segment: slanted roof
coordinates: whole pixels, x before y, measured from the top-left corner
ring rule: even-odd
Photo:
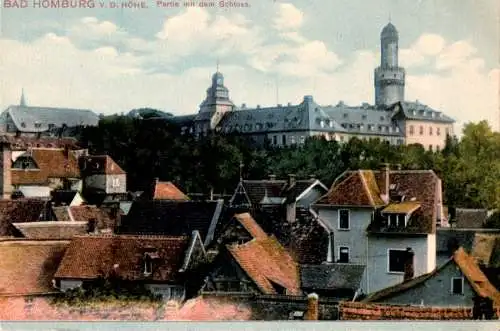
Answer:
[[[13,105],[8,108],[7,111],[19,131],[24,132],[43,132],[49,130],[51,125],[58,127],[71,127],[83,125],[86,126],[97,126],[99,119],[98,115],[89,110],[64,108],[38,107],[19,106]]]
[[[70,241],[43,240],[30,240],[20,239],[18,240],[6,240],[0,241],[0,295],[31,295],[52,293],[57,292],[52,285],[52,280],[67,247]]]
[[[274,236],[263,239],[254,239],[241,245],[230,245],[226,246],[230,253],[240,266],[255,283],[264,294],[277,294],[276,290],[272,283],[277,284],[287,290],[287,294],[296,295],[300,294],[300,285],[299,268],[297,264]]]
[[[497,234],[476,233],[474,239],[471,255],[479,262],[489,267],[496,267],[500,266],[500,234],[496,233]]]
[[[156,282],[176,282],[183,281],[183,276],[179,271],[183,266],[190,244],[190,237],[146,236],[135,236],[111,235],[109,236],[78,236],[73,238],[54,277],[61,279],[95,279],[101,276],[109,275],[113,270],[120,277],[131,280],[146,280]],[[155,260],[153,271],[150,276],[144,275],[144,252],[154,250],[158,253],[159,259]]]
[[[266,239],[268,236],[257,223],[253,217],[248,213],[242,213],[240,214],[235,214],[235,218],[239,223],[243,225],[243,226],[253,238],[258,239]]]
[[[476,209],[456,208],[455,214],[455,218],[453,221],[455,222],[454,226],[458,228],[482,228],[484,225],[488,217],[488,211],[485,209]]]
[[[160,200],[138,200],[133,202],[128,214],[122,218],[121,226],[118,233],[137,234],[185,235],[189,235],[195,230],[199,231],[201,237],[206,246],[213,238],[217,224],[219,223],[223,214],[223,200],[213,201],[182,201]]]
[[[456,264],[475,292],[480,296],[492,299],[496,304],[500,303],[500,294],[496,288],[492,285],[477,264],[472,256],[468,255],[462,247],[459,247],[454,253],[452,257],[444,264],[433,271],[410,280],[381,290],[373,293],[368,296],[361,302],[376,302],[399,294],[423,283],[438,273],[451,263]]]
[[[233,197],[234,200],[238,194],[242,195],[243,201],[245,202],[247,196],[252,205],[267,204],[281,204],[286,201],[293,201],[302,193],[313,184],[317,181],[314,179],[296,179],[291,183],[287,180],[266,179],[264,180],[242,180],[239,185]],[[233,201],[232,205],[236,205],[238,203]]]
[[[430,107],[419,102],[399,102],[395,104],[394,103],[393,108],[394,117],[400,117],[409,120],[427,121],[443,123],[454,123],[455,120],[441,112],[435,110]]]
[[[35,222],[44,219],[45,215],[47,202],[39,199],[17,199],[15,200],[0,200],[0,236],[10,236],[17,235],[18,231],[13,227],[12,223]]]
[[[314,290],[325,290],[348,289],[354,291],[359,290],[361,281],[365,269],[365,265],[333,263],[331,264],[309,265],[300,265],[302,288]]]
[[[391,203],[385,207],[382,211],[382,213],[393,213],[398,214],[402,213],[406,214],[410,214],[412,213],[419,208],[420,208],[420,203],[416,201],[405,201],[401,202],[397,202]]]
[[[91,156],[84,156],[80,157],[79,161],[79,165],[82,172],[86,175],[104,174],[105,175],[125,175],[126,173],[110,156],[106,155],[93,155]]]
[[[11,169],[12,179],[12,185],[35,184],[48,184],[50,178],[80,178],[80,172],[76,157],[73,152],[64,149],[56,148],[34,148],[26,154],[31,155],[39,169]]]
[[[52,202],[53,202],[55,206],[65,205],[68,206],[72,203],[76,195],[79,194],[78,191],[74,190],[55,190],[51,191]]]
[[[177,200],[186,201],[190,198],[185,194],[171,182],[169,181],[166,182],[156,181],[154,186],[152,195],[153,199],[160,200]]]
[[[61,221],[43,221],[40,222],[13,223],[13,226],[21,232],[25,238],[32,239],[59,239],[57,240],[71,239],[73,236],[87,234],[87,222]]]
[[[380,190],[372,171],[368,170],[359,170],[346,172],[336,180],[327,194],[320,198],[316,203],[322,205],[340,206],[363,207],[375,207],[382,206],[385,204],[380,195]]]
[[[33,137],[22,136],[6,135],[0,135],[0,143],[9,145],[13,151],[25,151],[29,148],[39,147],[40,148],[64,148],[66,147],[72,150],[79,149],[76,138],[68,137],[55,138],[53,137],[39,137],[41,138]]]
[[[93,205],[82,205],[80,206],[72,206],[68,208],[71,220],[77,222],[83,222],[87,223],[90,221],[95,221],[96,227],[100,229],[105,229],[109,228],[114,229],[115,223],[106,211]]]

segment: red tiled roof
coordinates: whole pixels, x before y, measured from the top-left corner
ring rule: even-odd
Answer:
[[[188,196],[179,189],[170,181],[164,182],[157,181],[154,186],[153,199],[158,200],[180,200],[184,201],[189,200]]]
[[[77,222],[88,222],[92,220],[96,220],[96,226],[101,229],[106,228],[114,228],[115,223],[110,217],[107,212],[93,205],[83,205],[79,206],[73,206],[69,207],[70,219]]]
[[[296,295],[300,294],[300,284],[299,269],[297,264],[279,242],[272,236],[265,239],[254,239],[242,245],[227,245],[228,250],[240,266],[255,283],[263,293],[268,294],[278,294],[277,293],[272,283],[277,284],[287,290],[287,294]]]
[[[500,304],[500,292],[493,286],[485,275],[481,270],[475,261],[473,257],[466,253],[462,247],[455,251],[453,258],[455,262],[459,267],[461,271],[465,276],[477,294],[483,297],[487,297],[493,300],[494,303],[498,305]]]
[[[12,236],[16,231],[12,224],[12,223],[33,222],[39,221],[41,216],[43,216],[46,208],[46,202],[38,199],[18,199],[14,200],[0,200],[0,236]]]
[[[145,280],[163,282],[176,282],[182,280],[182,276],[179,272],[183,265],[189,243],[189,237],[170,237],[113,235],[115,236],[78,236],[73,238],[55,275],[56,278],[87,279],[95,279],[109,274],[114,271],[121,277],[130,280]],[[155,248],[160,258],[153,261],[153,272],[150,276],[144,275],[144,252]]]
[[[54,241],[24,240],[8,240],[0,242],[0,295],[23,295],[53,293],[57,291],[52,286],[52,280],[59,264],[70,241]]]
[[[237,214],[234,216],[243,226],[250,234],[253,238],[258,239],[266,239],[269,237],[268,236],[257,223],[249,213],[243,213],[241,214]]]
[[[474,239],[472,250],[472,255],[477,261],[482,263],[490,267],[497,267],[499,263],[500,247],[500,234],[496,234],[476,233]]]
[[[53,148],[33,148],[31,151],[31,155],[38,167],[38,169],[11,169],[12,179],[12,184],[16,185],[29,184],[47,184],[50,177],[51,178],[80,178],[80,173],[76,157],[71,151],[65,151],[65,149]]]
[[[352,171],[344,174],[345,177],[338,180],[334,183],[328,193],[317,202],[319,204],[325,204],[339,206],[358,206],[375,207],[385,205],[380,196],[380,191],[372,171],[360,170],[357,171]]]

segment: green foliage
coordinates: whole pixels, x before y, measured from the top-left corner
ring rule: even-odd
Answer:
[[[243,178],[260,179],[272,174],[282,178],[292,173],[302,178],[314,175],[327,185],[331,185],[335,178],[347,169],[376,169],[383,163],[400,164],[403,169],[433,169],[443,181],[444,201],[448,205],[475,208],[500,208],[500,133],[492,131],[486,122],[466,124],[461,141],[454,137],[447,137],[445,148],[440,152],[427,151],[420,144],[395,146],[377,139],[365,140],[354,138],[343,144],[317,137],[309,137],[303,146],[290,146],[283,148],[274,148],[267,143],[264,147],[257,147],[242,137],[219,134],[213,134],[197,139],[189,135],[182,135],[176,126],[164,120],[141,120],[123,116],[117,116],[110,118],[103,118],[98,127],[84,129],[81,135],[81,142],[94,154],[108,154],[128,172],[128,188],[132,190],[144,190],[155,177],[173,181],[187,192],[206,193],[210,192],[232,194],[240,177],[240,163],[244,164],[242,171]]]

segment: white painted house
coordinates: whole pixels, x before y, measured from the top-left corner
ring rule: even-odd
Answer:
[[[432,170],[413,171],[391,170],[385,168],[380,171],[365,170],[347,171],[337,178],[328,193],[318,200],[313,206],[322,224],[327,227],[333,237],[333,262],[359,264],[367,266],[361,284],[362,291],[367,294],[400,283],[404,280],[430,272],[436,268],[436,225],[442,216],[442,198],[441,181]]]

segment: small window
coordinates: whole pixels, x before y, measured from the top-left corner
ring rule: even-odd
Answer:
[[[362,119],[365,120],[367,119],[367,115],[362,115]]]
[[[144,263],[144,274],[146,275],[150,275],[152,272],[152,260],[148,257],[146,257]]]
[[[384,119],[384,116],[381,116],[380,119],[382,121],[384,121],[385,117]]]
[[[300,143],[303,144],[305,143],[305,136],[300,136]]]
[[[423,126],[420,126],[419,129],[419,134],[422,135],[424,134],[424,130]]]
[[[291,136],[290,138],[291,142],[291,144],[295,144],[296,142],[296,137],[295,136]]]
[[[429,127],[429,135],[431,135],[432,137],[433,133],[433,127],[431,127],[433,126]]]
[[[438,126],[436,129],[436,135],[439,136],[440,136],[441,132],[440,133],[440,129]]]
[[[447,136],[451,133],[450,132],[449,128],[447,128],[446,127],[445,132]]]
[[[323,120],[320,121],[320,125],[323,129],[325,126],[325,121]]]
[[[338,228],[344,230],[348,230],[350,226],[349,221],[349,210],[345,209],[341,209],[338,213],[339,221]]]
[[[25,122],[22,122],[21,125],[21,127],[25,128],[26,126]]]
[[[349,248],[345,246],[340,246],[339,249],[339,257],[337,262],[340,263],[349,263]]]
[[[388,272],[404,273],[404,265],[407,252],[404,250],[391,250],[391,248],[388,252]]]
[[[276,145],[277,145],[277,141],[278,139],[276,135],[274,135],[273,138],[273,144]]]
[[[429,151],[431,151],[432,153],[433,149],[433,145],[429,145]]]
[[[451,282],[451,290],[452,294],[461,295],[465,294],[464,293],[464,281],[463,277],[452,277]]]
[[[282,145],[286,145],[286,135],[282,135]]]
[[[343,116],[343,118],[348,118],[348,114],[346,113],[344,113]]]

